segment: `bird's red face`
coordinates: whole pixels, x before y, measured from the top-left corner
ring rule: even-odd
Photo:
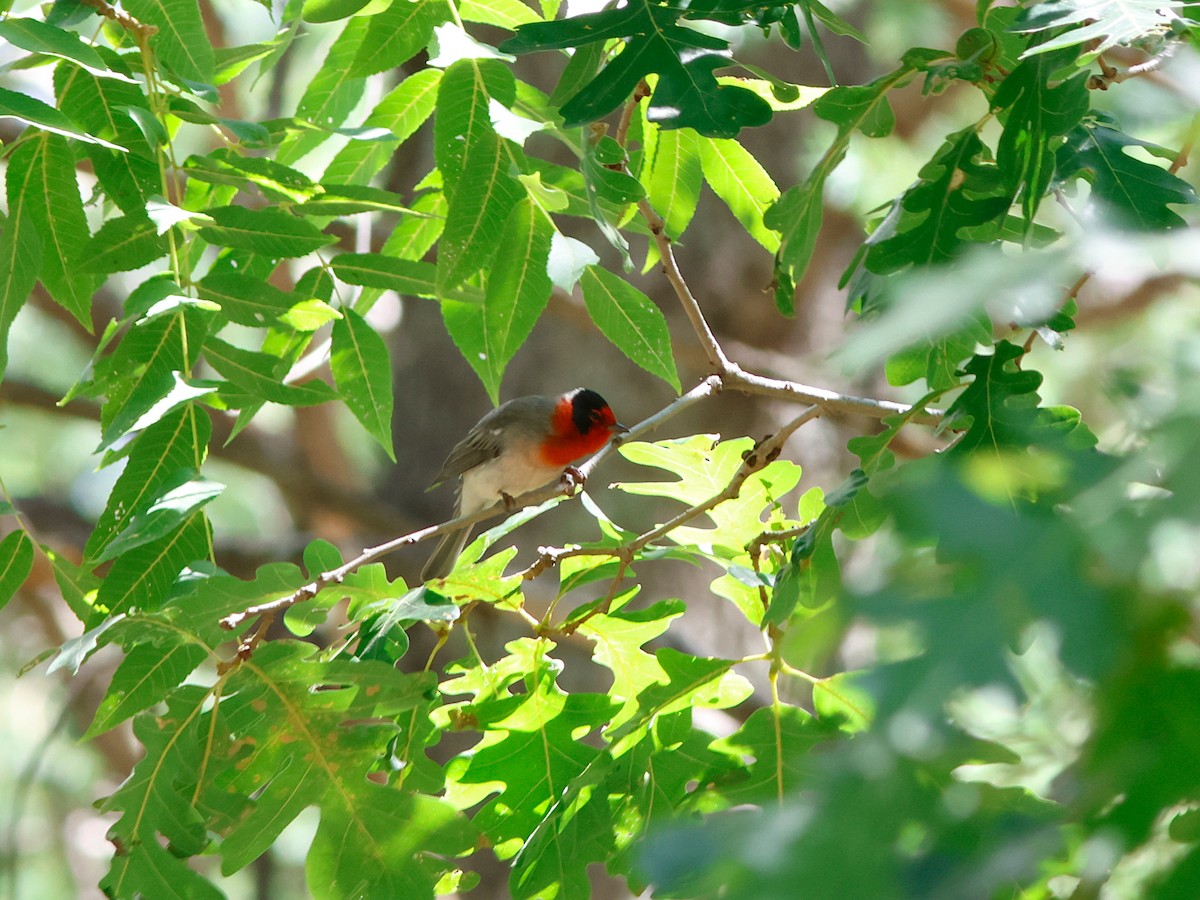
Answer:
[[[599,450],[615,433],[625,429],[618,422],[607,402],[597,393],[588,389],[576,389],[559,398],[552,416],[551,433],[542,449],[542,457],[550,465],[564,467]]]

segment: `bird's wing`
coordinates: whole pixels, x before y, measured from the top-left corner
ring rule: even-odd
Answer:
[[[497,458],[503,450],[505,441],[528,439],[530,435],[548,427],[554,409],[555,397],[530,396],[508,401],[484,416],[463,441],[453,448],[434,481],[435,486],[465,473],[471,469]],[[537,423],[531,429],[530,422]]]

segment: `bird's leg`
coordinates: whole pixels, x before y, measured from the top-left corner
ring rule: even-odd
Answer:
[[[560,482],[561,486],[568,496],[572,496],[586,484],[586,477],[581,470],[574,466],[567,466],[561,477]]]
[[[511,513],[516,507],[515,498],[506,492],[504,491],[500,491],[500,496],[506,511]]]

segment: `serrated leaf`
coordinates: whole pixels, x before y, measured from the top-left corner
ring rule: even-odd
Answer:
[[[584,272],[581,281],[586,306],[593,321],[605,336],[634,362],[647,371],[663,379],[678,392],[680,384],[672,352],[668,327],[661,312],[650,299],[621,278],[597,266],[589,266]]]
[[[289,384],[282,381],[289,367],[289,361],[269,354],[242,349],[211,336],[204,345],[204,357],[209,364],[240,391],[234,393],[222,389],[222,394],[235,408],[247,402],[264,401],[293,406],[307,406],[320,404],[337,398],[337,393],[320,379],[312,379],[300,384]]]
[[[372,16],[352,66],[352,75],[365,76],[401,66],[430,43],[435,26],[451,20],[451,10],[446,0],[393,0],[386,9]]]
[[[438,245],[437,281],[439,294],[455,289],[467,278],[489,264],[496,254],[505,224],[512,210],[525,193],[523,186],[508,173],[510,159],[503,141],[490,132],[484,132],[468,145],[463,159],[461,176],[452,191],[444,229]]]
[[[333,258],[330,264],[332,271],[341,281],[351,284],[394,291],[398,293],[424,297],[437,297],[436,268],[433,264],[409,259],[402,259],[384,254],[359,254],[343,253]]]
[[[301,8],[301,16],[304,21],[323,24],[350,17],[365,7],[372,0],[303,0]]]
[[[763,224],[763,216],[779,197],[779,191],[770,176],[750,153],[736,141],[725,139],[703,139],[699,141],[700,158],[706,183],[728,207],[750,236],[771,253],[777,252],[780,245],[780,238]]]
[[[167,251],[167,245],[154,223],[143,213],[108,219],[78,252],[76,265],[81,272],[92,274],[109,274],[134,270],[163,257]]]
[[[0,38],[15,46],[33,53],[40,53],[70,60],[91,71],[117,77],[125,77],[108,69],[104,60],[96,50],[76,34],[37,19],[11,17],[0,23]]]
[[[277,324],[293,303],[293,296],[257,278],[234,272],[220,272],[208,275],[196,285],[200,298],[217,303],[225,316],[231,321],[251,327],[269,327]]]
[[[351,309],[343,308],[343,317],[333,324],[330,366],[335,382],[349,409],[394,462],[395,458],[392,442],[391,422],[393,405],[392,374],[388,349],[382,338],[365,320]]]
[[[407,78],[388,93],[368,116],[362,125],[369,128],[386,128],[394,134],[396,141],[351,141],[337,153],[326,169],[323,182],[335,184],[366,184],[390,161],[397,146],[407,140],[433,113],[443,72],[435,69],[423,69]]]
[[[502,52],[522,53],[576,47],[615,38],[623,40],[625,45],[585,86],[561,107],[566,127],[574,127],[602,118],[627,100],[637,84],[647,76],[659,75],[647,113],[648,119],[669,128],[691,127],[703,136],[733,138],[742,127],[765,124],[771,117],[771,107],[754,93],[735,86],[718,84],[713,70],[729,65],[729,42],[681,24],[687,8],[657,5],[646,0],[637,0],[623,7],[550,22],[538,22],[519,27],[515,36],[501,45]]]
[[[526,5],[518,0],[464,0],[459,5],[459,13],[463,20],[492,25],[514,31],[518,26],[539,21],[539,17]]]
[[[334,42],[321,66],[306,88],[296,108],[296,117],[317,127],[286,138],[280,145],[275,158],[284,165],[290,165],[323,144],[332,134],[331,130],[343,125],[361,98],[364,90],[365,78],[352,73],[351,69],[369,25],[370,17],[352,17]]]
[[[207,209],[205,213],[215,221],[214,225],[203,226],[198,229],[200,236],[211,243],[278,258],[299,257],[336,242],[336,236],[323,234],[318,227],[306,220],[275,209],[252,210],[238,205]]]
[[[41,242],[35,218],[31,210],[31,195],[33,186],[27,180],[18,180],[10,163],[6,176],[9,213],[0,230],[0,379],[7,366],[7,340],[10,328],[18,312],[28,299],[36,283],[42,257]],[[32,177],[32,170],[28,171],[27,176]]]
[[[690,223],[697,207],[703,176],[700,157],[700,140],[690,130],[660,130],[654,127],[653,148],[647,147],[648,162],[643,166],[641,177],[646,187],[647,197],[653,208],[663,219],[666,232],[672,239],[679,239]]]
[[[33,563],[33,544],[28,535],[22,530],[16,530],[5,536],[0,542],[0,609],[4,608],[24,582],[31,572]]]
[[[169,589],[186,565],[210,556],[209,527],[202,514],[195,513],[173,532],[136,548],[117,558],[99,588],[96,600],[97,607],[107,614],[158,609],[166,599]]]
[[[148,507],[127,517],[121,530],[105,546],[95,559],[96,563],[105,562],[172,532],[200,509],[223,492],[226,485],[195,476],[194,471],[185,470],[171,477],[162,487],[167,488],[153,500]],[[177,486],[173,483],[187,479]]]
[[[0,118],[11,118],[27,125],[113,150],[124,152],[125,148],[88,133],[58,109],[25,94],[0,87]]]
[[[158,32],[150,38],[150,43],[159,59],[179,76],[188,80],[212,85],[214,78],[214,52],[205,29],[198,3],[194,0],[123,0],[124,7],[140,21],[155,26]]]
[[[515,98],[516,89],[511,70],[498,60],[467,59],[456,62],[446,69],[438,89],[434,136],[434,147],[438,168],[442,175],[448,197],[453,197],[465,167],[464,161],[469,150],[494,132],[490,114],[490,101],[494,99],[509,107]]]
[[[489,274],[483,305],[444,301],[442,309],[448,331],[466,360],[478,374],[494,404],[498,404],[501,380],[504,370],[531,332],[549,301],[551,284],[547,269],[553,227],[530,198],[524,198],[514,209],[504,229],[496,260]]]
[[[112,728],[141,711],[154,705],[180,684],[207,656],[205,649],[197,644],[179,643],[163,646],[152,641],[136,645],[128,651],[125,658],[115,671],[95,715],[82,740],[88,740]]]
[[[291,210],[304,215],[327,216],[345,216],[368,212],[383,212],[416,215],[414,211],[407,207],[399,194],[379,188],[355,184],[339,185],[323,184],[319,193],[310,199],[294,205]]]
[[[132,515],[147,508],[151,501],[178,471],[187,469],[196,470],[203,463],[211,431],[211,419],[193,404],[186,404],[151,426],[137,437],[130,448],[125,466],[112,488],[105,508],[99,517],[85,547],[85,559],[95,561],[115,535],[124,530]]]
[[[245,156],[224,147],[204,155],[193,155],[186,160],[183,167],[189,178],[216,184],[228,184],[243,190],[258,188],[269,199],[300,203],[319,193],[319,187],[303,173],[269,159]]]

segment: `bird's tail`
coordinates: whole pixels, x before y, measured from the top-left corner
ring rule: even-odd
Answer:
[[[449,574],[466,544],[470,534],[471,528],[462,528],[445,534],[424,567],[421,574],[422,582],[444,577]]]

